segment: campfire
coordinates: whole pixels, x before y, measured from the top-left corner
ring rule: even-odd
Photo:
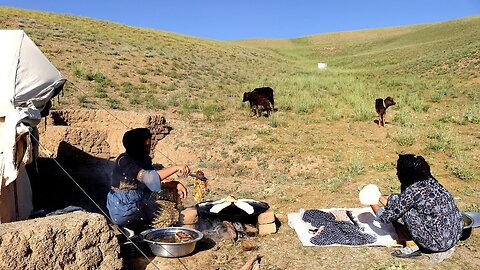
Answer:
[[[187,228],[196,229],[204,233],[205,236],[217,242],[227,240],[235,242],[239,239],[271,234],[276,232],[275,216],[273,211],[267,203],[249,199],[236,199],[233,195],[216,201],[210,201],[199,203],[195,206],[186,208],[180,213],[180,222],[182,226]]]

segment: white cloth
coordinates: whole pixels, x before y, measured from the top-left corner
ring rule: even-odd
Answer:
[[[18,108],[12,110],[6,115],[3,139],[4,139],[2,153],[3,151],[3,168],[1,168],[2,174],[5,181],[5,186],[7,186],[17,178],[20,169],[31,160],[31,153],[32,145],[29,137],[30,127],[22,123],[22,121],[29,121],[34,127],[41,118],[39,111],[33,108]],[[18,141],[23,136],[27,136],[26,153],[17,153],[16,145]],[[18,154],[24,154],[23,158],[19,164],[15,161]]]
[[[377,186],[373,184],[369,184],[362,188],[362,189],[359,193],[359,199],[361,204],[366,205],[373,205],[378,204],[381,193],[379,190],[378,186]]]
[[[0,196],[0,223],[15,222],[13,221],[25,220],[29,217],[33,209],[32,196],[32,192],[29,178],[26,170],[20,170],[17,178],[11,185],[4,187]]]
[[[385,246],[389,247],[394,246],[399,246],[396,241],[398,238],[394,228],[391,223],[386,224],[379,221],[373,212],[370,207],[366,208],[342,208],[318,209],[322,211],[329,212],[336,210],[345,210],[352,211],[352,214],[360,226],[364,228],[365,233],[376,235],[377,241],[373,243],[364,245],[365,246]],[[296,231],[297,235],[303,246],[321,247],[310,242],[310,238],[314,236],[310,231],[313,227],[308,223],[303,221],[302,217],[305,210],[301,208],[298,212],[290,213],[288,215],[288,225]],[[357,246],[333,244],[333,245],[320,246],[323,247],[338,246],[357,247]]]
[[[155,192],[159,192],[161,189],[161,185],[160,178],[158,174],[155,170],[145,170],[145,174],[143,176],[141,180],[151,191]]]

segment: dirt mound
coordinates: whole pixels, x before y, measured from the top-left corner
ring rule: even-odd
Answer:
[[[120,255],[120,249],[117,239],[109,228],[105,218],[98,214],[82,212],[77,212],[59,215],[12,223],[0,224],[0,269],[122,269],[122,262]]]

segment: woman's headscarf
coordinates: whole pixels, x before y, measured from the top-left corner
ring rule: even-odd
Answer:
[[[123,137],[122,142],[126,150],[126,153],[136,160],[137,160],[139,164],[143,167],[148,165],[151,166],[152,162],[149,153],[145,147],[145,143],[147,139],[151,138],[151,134],[149,128],[136,128],[126,132]]]
[[[397,163],[397,175],[399,180],[401,184],[401,191],[403,192],[407,187],[416,182],[426,180],[433,177],[431,174],[429,165],[422,156],[418,156],[411,154],[406,154],[404,155],[400,154]]]

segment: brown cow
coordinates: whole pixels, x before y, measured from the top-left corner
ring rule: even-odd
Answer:
[[[262,113],[266,112],[267,117],[269,116],[272,110],[271,103],[269,99],[265,96],[262,94],[258,92],[253,91],[251,92],[245,92],[243,96],[243,102],[248,101],[249,101],[251,111],[258,117],[260,117]]]
[[[393,99],[393,98],[389,96],[388,98],[382,99],[380,98],[376,99],[375,104],[375,108],[377,113],[378,125],[380,126],[384,126],[385,122],[385,116],[387,108],[391,106],[396,104]]]

